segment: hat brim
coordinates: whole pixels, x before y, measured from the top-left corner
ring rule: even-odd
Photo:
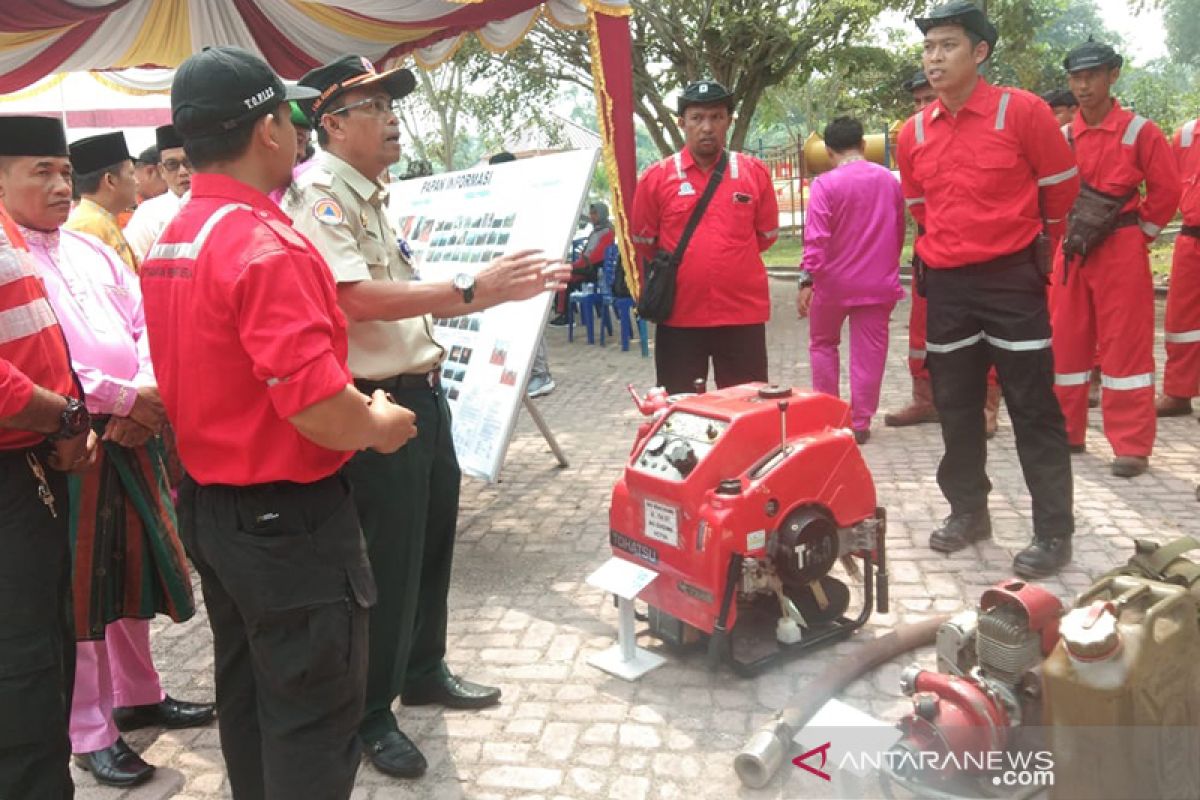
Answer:
[[[1114,58],[1109,60],[1091,63],[1085,63],[1072,66],[1068,66],[1070,59],[1064,59],[1064,68],[1068,75],[1083,71],[1100,68],[1117,69],[1123,67],[1123,57],[1118,54]]]
[[[314,99],[319,96],[320,92],[312,88],[295,84],[285,84],[285,94],[284,99],[287,101],[309,101]]]
[[[999,34],[993,23],[987,19],[983,19],[984,31],[975,31],[966,25],[962,18],[958,16],[931,18],[922,17],[914,18],[914,22],[922,34],[926,34],[930,30],[939,26],[952,25],[958,25],[980,36],[989,46],[989,56],[998,42]]]
[[[351,90],[366,89],[381,87],[395,100],[403,99],[415,89],[416,79],[411,71],[403,67],[398,67],[387,71],[373,74],[365,73],[345,81],[340,88],[321,103],[319,109],[314,108],[314,122],[340,97]],[[315,91],[314,97],[319,97],[321,92]]]

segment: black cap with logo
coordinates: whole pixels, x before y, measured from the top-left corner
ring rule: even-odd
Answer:
[[[911,78],[902,82],[902,87],[905,91],[912,92],[918,89],[930,86],[930,84],[927,77],[922,69],[917,69]]]
[[[709,80],[702,80],[690,84],[684,89],[677,101],[678,114],[682,116],[688,107],[695,105],[707,105],[722,104],[732,113],[734,106],[734,96],[726,87],[717,81]]]
[[[1088,41],[1070,51],[1063,62],[1064,69],[1070,73],[1101,67],[1120,68],[1123,64],[1123,58],[1109,45],[1096,42],[1090,36]]]
[[[951,0],[953,1],[936,7],[928,15],[913,19],[922,34],[936,27],[953,24],[961,25],[965,30],[976,35],[989,45],[989,58],[999,38],[999,32],[988,19],[982,10],[969,0]]]
[[[313,89],[315,100],[311,105],[310,119],[319,124],[322,115],[329,111],[338,97],[353,89],[379,87],[383,89],[394,99],[400,99],[412,92],[416,84],[415,76],[407,68],[397,68],[378,73],[370,60],[362,56],[348,55],[310,71],[300,79],[299,85]]]
[[[69,153],[64,127],[61,120],[56,117],[14,115],[12,116],[0,116],[0,156],[48,156],[67,157]]]
[[[297,86],[288,87],[262,59],[240,48],[228,46],[209,47],[187,59],[176,71],[171,90],[172,118],[176,132],[184,140],[218,136],[254,122],[288,100],[306,100],[317,96],[317,91]]]
[[[127,160],[131,160],[124,134],[119,131],[82,138],[69,145],[70,160],[75,173],[83,175],[118,165]]]

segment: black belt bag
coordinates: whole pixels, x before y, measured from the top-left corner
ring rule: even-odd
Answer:
[[[724,176],[728,158],[727,153],[722,153],[704,192],[697,203],[674,251],[660,250],[644,265],[645,278],[637,306],[639,317],[657,323],[665,322],[671,315],[675,299],[677,270],[692,236]]]
[[[1066,258],[1076,257],[1085,258],[1099,246],[1123,221],[1127,224],[1137,224],[1137,215],[1133,213],[1132,222],[1128,222],[1129,216],[1121,213],[1121,209],[1138,192],[1136,188],[1123,196],[1116,196],[1102,192],[1084,183],[1074,204],[1067,216],[1067,228],[1062,247]]]

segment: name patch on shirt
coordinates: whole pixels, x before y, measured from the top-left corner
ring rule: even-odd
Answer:
[[[746,193],[740,192],[734,192],[732,196],[733,202],[739,204],[749,204],[752,200],[752,196]]]
[[[327,198],[322,198],[315,203],[312,210],[314,218],[323,223],[329,225],[341,225],[345,220],[345,215],[339,204],[334,200]]]

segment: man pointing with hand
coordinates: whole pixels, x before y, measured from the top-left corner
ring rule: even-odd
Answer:
[[[504,302],[524,300],[565,285],[570,266],[550,262],[536,250],[507,254],[473,276],[461,273],[451,282],[418,281],[384,213],[386,192],[378,177],[400,157],[399,124],[393,105],[414,89],[415,77],[405,68],[378,73],[365,57],[347,56],[307,73],[299,83],[318,92],[310,112],[323,153],[285,196],[282,204],[297,226],[321,251],[337,283],[338,302],[349,321],[349,363],[357,387],[365,392],[383,389],[416,413],[418,437],[397,453],[360,452],[347,465],[379,592],[378,604],[371,611],[366,711],[359,732],[370,760],[382,773],[413,779],[426,771],[426,758],[400,730],[390,706],[398,695],[406,706],[435,703],[454,708],[479,709],[499,702],[500,689],[469,683],[451,674],[445,665],[447,604],[461,476],[452,441],[449,408],[439,386],[439,367],[446,353],[433,337],[432,316],[452,317],[476,312]]]

